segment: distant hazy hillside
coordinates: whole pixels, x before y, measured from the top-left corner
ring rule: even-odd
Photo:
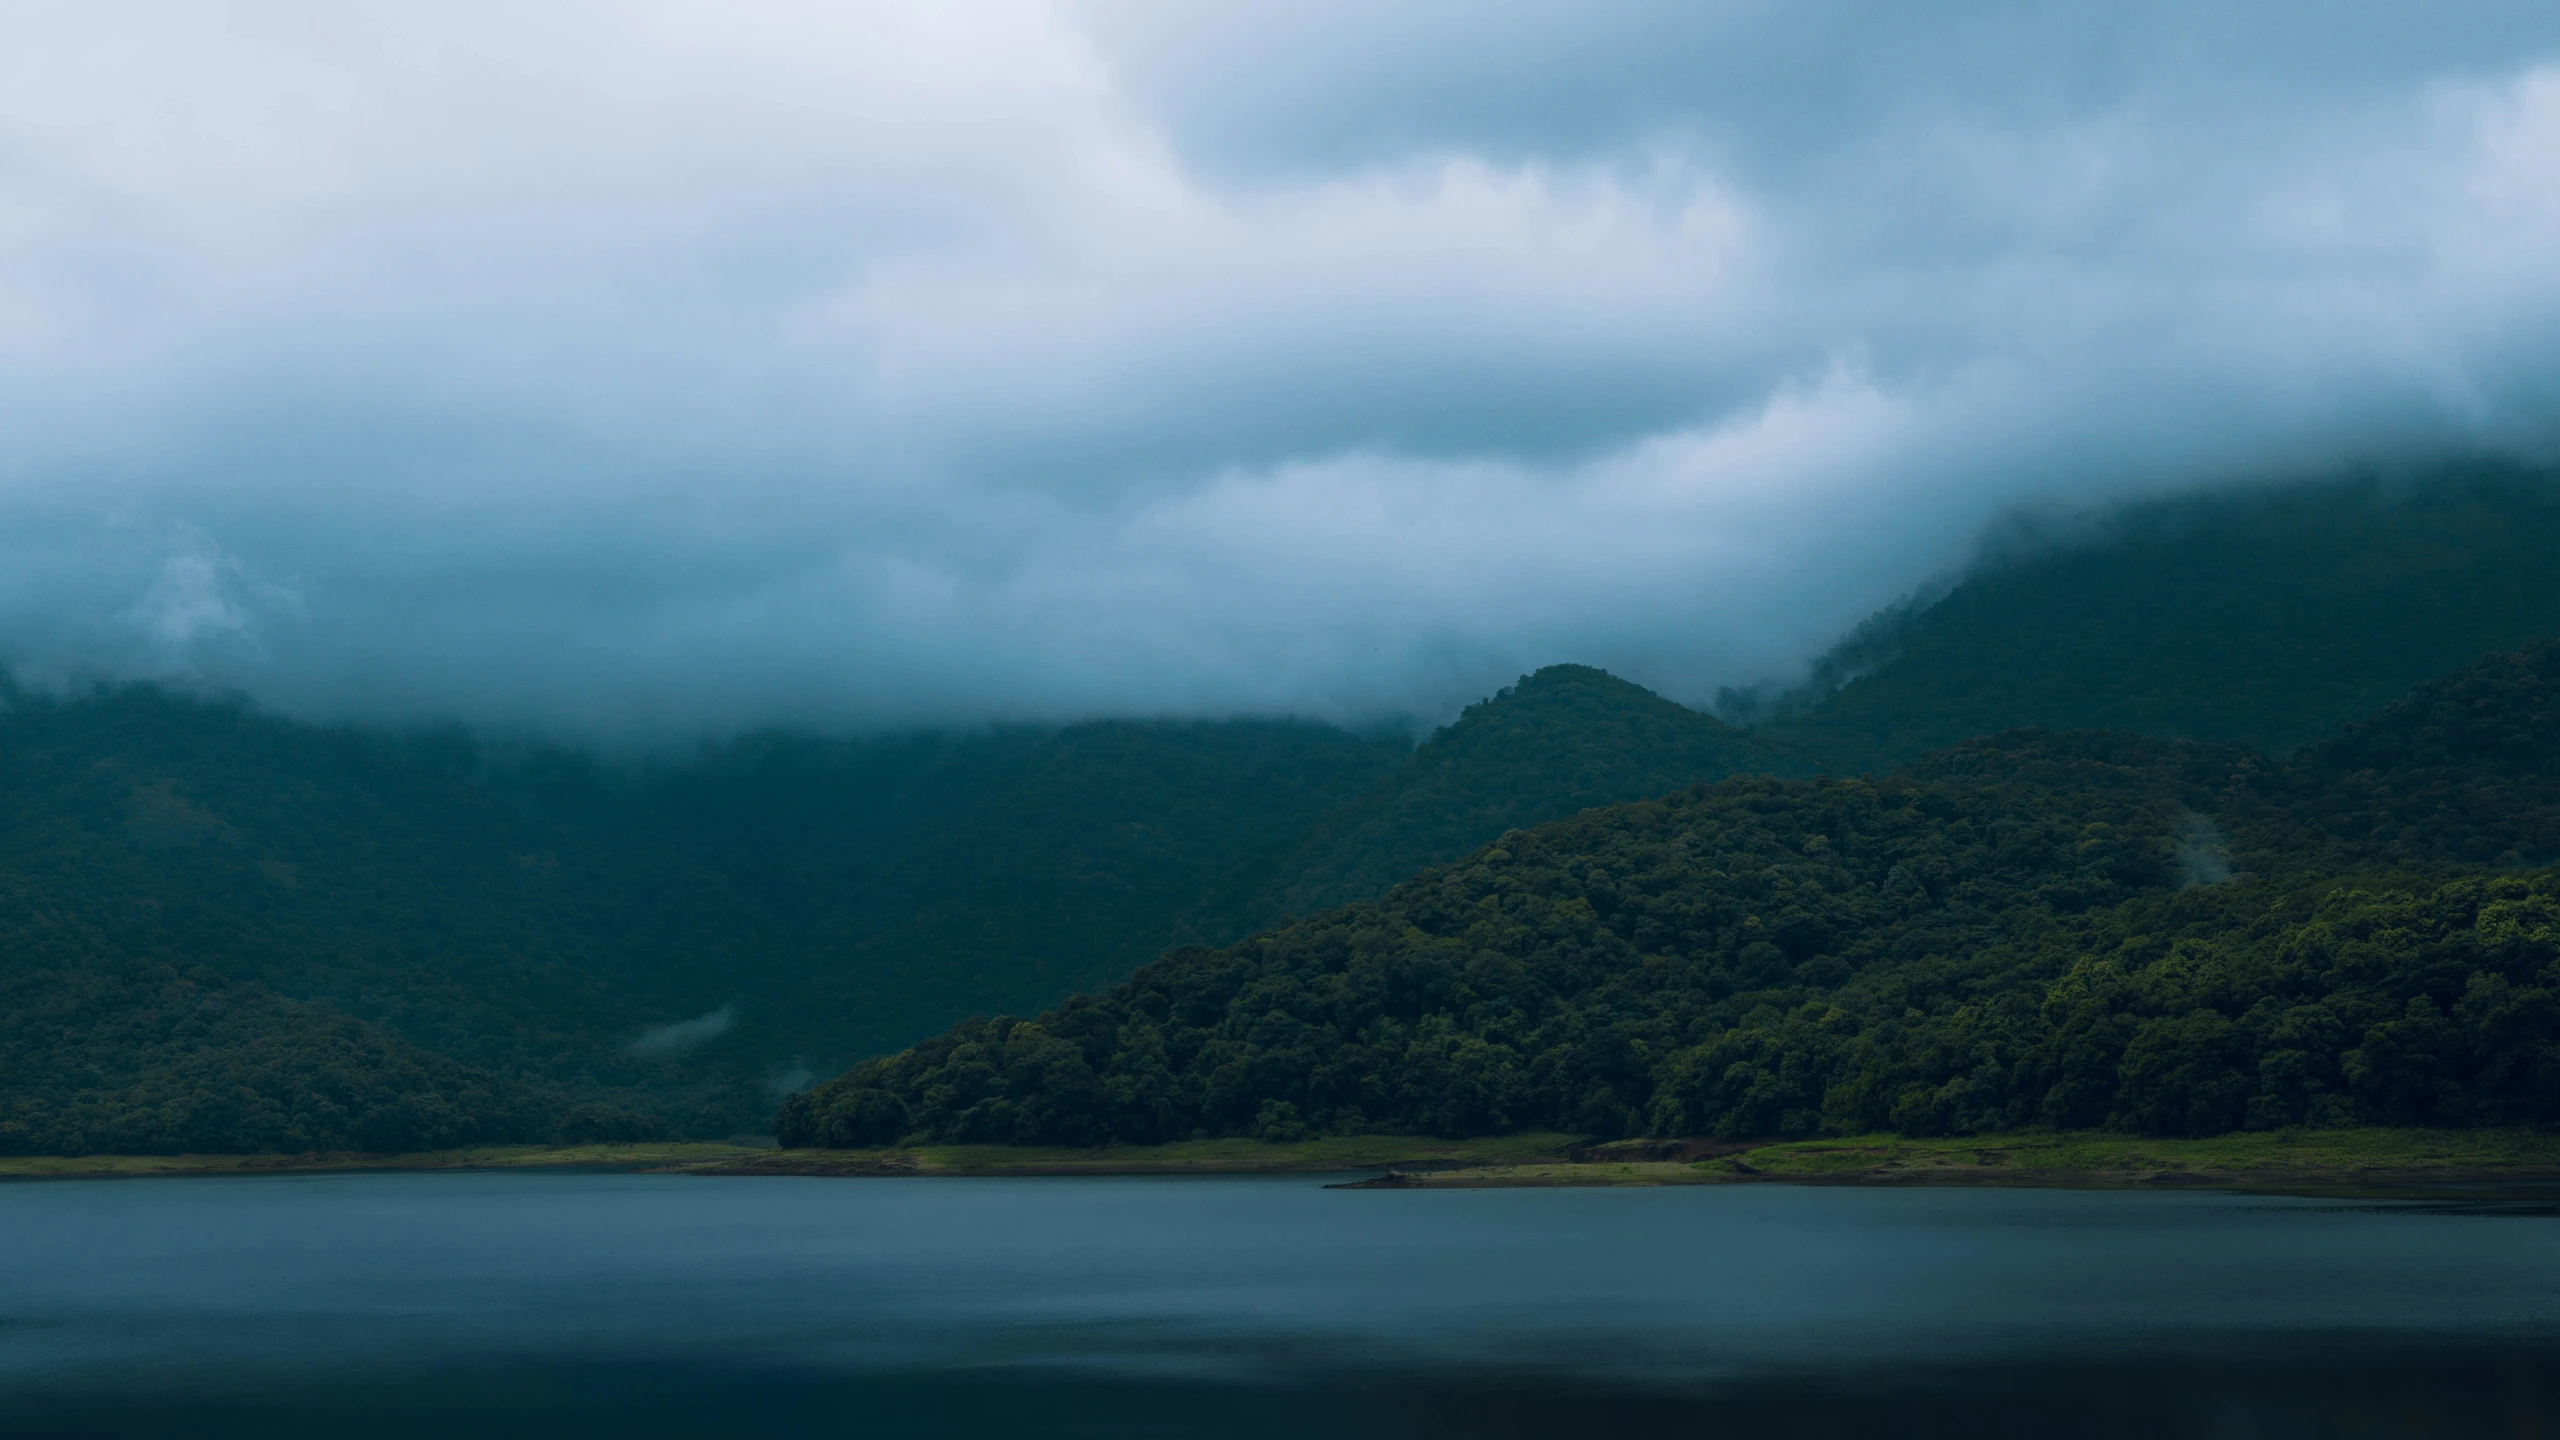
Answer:
[[[19,892],[0,904],[0,940],[9,960],[0,970],[0,1154],[118,1152],[404,1151],[478,1144],[618,1137],[647,1128],[540,1087],[457,1063],[320,1004],[291,1002],[256,984],[227,978],[206,967],[122,954],[90,928]]]
[[[22,946],[0,968],[16,1015],[121,1013],[39,1047],[24,1020],[0,1099],[53,1116],[73,1100],[34,1098],[78,1053],[86,1128],[48,1122],[27,1134],[144,1137],[160,1148],[322,1134],[284,1121],[244,1129],[210,1100],[286,1033],[336,1026],[338,1066],[373,1069],[421,1115],[452,1085],[434,1065],[477,1067],[490,1116],[419,1129],[420,1135],[724,1133],[762,1127],[779,1092],[864,1053],[897,1048],[969,1014],[1030,1007],[1122,978],[1170,944],[1246,934],[1253,905],[1317,905],[1369,892],[1521,823],[1670,788],[1757,760],[1725,726],[1592,670],[1561,666],[1473,709],[1418,752],[1303,722],[1119,722],[851,742],[767,736],[633,771],[562,753],[489,751],[454,732],[405,739],[318,728],[138,687],[60,702],[20,695],[0,717],[0,881],[0,921],[62,920],[98,937],[81,963],[38,965]],[[167,1029],[168,977],[135,979],[149,963],[173,964],[229,1009],[225,1026]],[[119,1128],[100,1120],[166,1089],[174,1100]]]
[[[2365,483],[2226,493],[2135,507],[2065,537],[2018,541],[1934,603],[1877,618],[1823,663],[1837,691],[1817,690],[1760,728],[1763,739],[1809,751],[1840,774],[1885,769],[1940,746],[2017,725],[2112,728],[2158,737],[2229,741],[2277,752],[2319,738],[2480,655],[2560,632],[2560,490],[2547,478],[2503,473],[2392,490]]]
[[[1251,907],[1252,918],[1310,912],[1377,895],[1424,867],[1450,862],[1507,830],[1728,775],[1792,769],[1740,731],[1589,666],[1561,665],[1540,670],[1499,695],[1467,708],[1456,721],[1435,734],[1374,789],[1329,815],[1267,871]]]
[[[47,963],[15,944],[6,953],[23,1014],[30,972],[128,974],[157,965],[214,976],[215,1012],[248,993],[281,995],[353,1013],[447,1058],[570,1087],[611,1109],[628,1098],[614,1028],[637,1028],[666,997],[652,985],[650,931],[665,906],[685,907],[700,879],[605,863],[475,780],[471,750],[448,740],[399,744],[255,716],[238,709],[133,690],[63,703],[17,695],[0,717],[0,923],[15,934],[89,937]],[[111,1025],[92,1031],[88,1084],[111,1090],[155,1063],[137,1033]],[[0,1082],[15,1090],[61,1079],[14,1068]],[[148,996],[120,980],[108,990],[148,1007]],[[141,1047],[119,1059],[120,1035]]]
[[[1117,979],[1172,942],[1233,936],[1202,913],[1204,900],[1238,873],[1254,871],[1397,764],[1405,748],[1302,722],[1120,722],[869,742],[770,739],[727,748],[692,765],[667,768],[620,796],[626,833],[722,877],[757,915],[769,954],[700,1004],[731,1003],[777,1037],[773,1045],[815,1058],[894,1047],[963,1013],[1003,1008]]]
[[[1326,727],[1293,723],[1121,724],[862,743],[756,742],[647,774],[613,771],[567,755],[488,755],[456,734],[402,740],[297,724],[137,688],[64,702],[19,695],[0,716],[0,937],[19,937],[0,950],[0,1119],[33,1114],[38,1090],[141,1095],[175,1056],[162,1032],[234,1058],[185,1070],[212,1095],[249,1074],[270,1034],[370,1021],[344,1065],[392,1069],[417,1094],[451,1088],[433,1058],[502,1076],[506,1107],[545,1106],[542,1128],[723,1134],[760,1127],[801,1064],[828,1066],[912,1039],[975,1009],[1031,1004],[1122,975],[1174,940],[1211,886],[1376,780],[1402,753]],[[286,1144],[292,1125],[247,1132],[179,1092],[157,1128],[88,1130],[204,1147],[249,1132]],[[205,990],[225,1024],[166,1030],[168,981],[157,965]],[[107,1015],[67,1043],[30,1015]],[[86,936],[71,948],[23,943],[36,933]]]
[[[854,1060],[911,1045],[973,1014],[1029,1013],[1119,983],[1172,945],[1231,943],[1289,916],[1329,915],[1517,830],[1731,776],[1877,773],[1943,751],[1899,783],[1945,797],[1981,831],[2060,824],[2047,790],[1998,790],[2051,760],[2045,747],[1943,747],[2026,723],[2305,751],[2249,783],[2322,846],[2512,867],[2550,857],[2560,837],[2531,827],[2554,760],[2543,650],[2478,667],[2341,736],[2414,686],[2560,627],[2560,503],[2542,482],[2510,475],[2390,494],[2357,485],[2220,495],[2136,509],[2058,538],[2015,542],[1936,602],[1877,619],[1830,657],[1823,679],[1745,731],[1585,666],[1551,666],[1469,709],[1417,748],[1299,721],[1117,722],[844,740],[765,735],[640,767],[483,744],[457,732],[398,737],[308,726],[138,687],[65,700],[9,695],[0,729],[0,1144],[313,1145],[352,1135],[724,1134],[763,1126],[779,1093]],[[1742,966],[1865,961],[1762,914],[1778,930]],[[1952,965],[2023,916],[2077,913],[2027,908],[1929,942]],[[1696,905],[1725,905],[1795,859],[1697,881]],[[2126,819],[2152,853],[2185,823],[2156,806]],[[1784,788],[1733,791],[1742,807],[1799,804]],[[1696,1041],[1628,1030],[1655,1057]],[[1852,906],[1823,935],[1871,924]]]
[[[2560,826],[2560,642],[2493,658],[2387,712],[2345,741],[2276,766],[2239,747],[2020,730],[1955,748],[1885,779],[1728,780],[1516,832],[1451,867],[1226,949],[1185,947],[1114,988],[1029,1019],[977,1020],[786,1102],[776,1128],[787,1144],[860,1145],[919,1139],[1066,1144],[1377,1129],[1455,1135],[1556,1128],[1596,1134],[1978,1133],[2042,1124],[2194,1135],[2284,1125],[2538,1123],[2560,1119],[2560,874],[2462,865],[2478,854],[2547,866]]]

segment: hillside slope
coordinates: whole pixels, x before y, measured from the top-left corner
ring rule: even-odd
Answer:
[[[2444,1122],[2560,1116],[2560,884],[2551,873],[2462,869],[2466,853],[2519,851],[2560,817],[2560,782],[2516,760],[2560,752],[2560,644],[2493,658],[2385,713],[2334,750],[2275,767],[2245,749],[2108,734],[2016,732],[1955,748],[1884,780],[1732,780],[1510,834],[1460,864],[1224,950],[1176,951],[1123,985],[1028,1020],[979,1020],[786,1102],[776,1127],[788,1144],[875,1144],[906,1137],[1075,1143],[1376,1127],[1456,1135],[1534,1128],[1755,1135],[1893,1128],[1920,1133],[2103,1123],[2160,1133],[2214,1133],[2246,1123]],[[2336,822],[2377,793],[2409,798],[2394,835]],[[2484,788],[2507,798],[2456,827],[2426,824]]]
[[[206,968],[129,955],[20,881],[0,883],[0,1068],[0,1153],[41,1153],[314,1150],[413,1150],[463,1145],[646,1135],[646,1122],[459,1064],[322,1005],[297,1003]]]
[[[2381,715],[2304,751],[2293,768],[2309,792],[2294,803],[2326,832],[2380,853],[2409,852],[2507,868],[2548,865],[2560,860],[2560,813],[2548,801],[2560,779],[2560,645],[2543,643],[2486,658],[2460,672],[2422,687]]]
[[[490,751],[454,733],[399,738],[299,725],[232,706],[137,688],[60,701],[20,694],[0,714],[0,877],[29,909],[96,935],[94,966],[49,966],[14,948],[0,958],[17,1013],[70,1004],[139,957],[277,1001],[276,1017],[338,1014],[539,1096],[556,1112],[653,1116],[680,1134],[721,1135],[759,1128],[796,1064],[831,1065],[914,1038],[984,1005],[1032,1005],[1128,971],[1169,942],[1210,884],[1371,782],[1398,753],[1327,727],[1263,721],[1207,726],[1130,724],[856,743],[754,742],[652,772],[616,770],[571,755]],[[248,1042],[236,1028],[202,1032],[201,1048]],[[936,927],[935,915],[957,912],[980,923]]]
[[[199,979],[376,1025],[426,1053],[502,1078],[590,1128],[718,1136],[759,1127],[797,1070],[898,1047],[974,1012],[1027,1008],[1122,978],[1170,944],[1247,934],[1240,898],[1270,893],[1286,905],[1313,886],[1374,887],[1521,822],[1723,773],[1743,748],[1728,728],[1595,671],[1566,666],[1477,707],[1420,753],[1303,722],[1131,722],[843,741],[768,735],[633,769],[556,751],[494,749],[453,731],[401,738],[300,724],[144,687],[64,699],[18,694],[0,717],[0,870],[121,956],[168,956]],[[23,1011],[73,1003],[103,980],[1,965]],[[251,1043],[227,1029],[200,1034],[203,1047]],[[1310,858],[1323,868],[1303,886],[1284,885]]]
[[[1201,912],[1202,899],[1236,872],[1261,864],[1397,763],[1403,749],[1312,722],[1099,722],[1063,727],[849,742],[774,736],[735,745],[620,788],[599,784],[577,792],[580,804],[608,796],[620,832],[721,878],[756,913],[767,955],[742,973],[756,988],[700,994],[703,1005],[754,1002],[774,1047],[817,1058],[894,1046],[969,1012],[1114,981],[1173,942],[1226,937]]]
[[[15,694],[0,719],[0,881],[98,937],[97,965],[47,968],[13,951],[0,974],[23,1015],[119,1004],[151,1014],[164,980],[134,981],[131,957],[155,956],[288,1030],[316,1016],[368,1027],[343,1064],[377,1066],[391,1091],[416,1091],[415,1066],[458,1064],[561,1123],[591,1132],[723,1135],[758,1128],[797,1075],[912,1042],[969,1013],[1028,1008],[1122,978],[1170,944],[1248,934],[1240,905],[1314,857],[1330,867],[1310,883],[1375,887],[1521,821],[1721,774],[1737,738],[1725,727],[1595,671],[1562,668],[1477,707],[1421,753],[1307,722],[1121,722],[841,741],[766,735],[647,765],[616,767],[568,752],[493,748],[453,731],[401,737],[315,727],[143,687],[62,699]],[[159,1093],[178,1049],[83,1050],[99,1094]],[[235,1023],[191,1030],[204,1086],[266,1040]],[[50,1130],[230,1144],[207,1099],[192,1121]]]
[[[2560,479],[2493,471],[2396,488],[2361,481],[2217,493],[2130,507],[2063,534],[2013,537],[1935,601],[1877,616],[1823,661],[1807,691],[1767,703],[1729,694],[1728,717],[1760,720],[1759,739],[1808,753],[1837,773],[1881,772],[1947,744],[2017,726],[2114,729],[2161,738],[2231,742],[2278,754],[2327,735],[2471,660],[2560,630]]]
[[[1732,775],[1793,768],[1740,731],[1593,667],[1560,664],[1540,670],[1466,711],[1435,733],[1377,786],[1326,817],[1258,877],[1259,890],[1241,905],[1242,919],[1266,922],[1282,914],[1307,913],[1374,896],[1422,869],[1454,860],[1508,830]]]
[[[535,1097],[554,1121],[715,1137],[762,1127],[780,1091],[980,1014],[1025,1013],[1120,982],[1171,945],[1226,942],[1388,892],[1421,869],[1456,862],[1505,833],[1732,775],[1870,774],[2022,721],[2304,749],[2243,787],[2286,854],[2336,851],[2332,870],[2396,866],[2407,856],[2514,868],[2560,856],[2560,832],[2530,827],[2552,757],[2518,696],[2548,690],[2539,650],[2445,683],[2356,731],[2339,727],[2485,648],[2560,627],[2560,507],[2543,481],[2511,474],[2391,492],[2348,484],[2226,495],[2133,509],[2074,534],[2015,545],[1935,604],[1882,618],[1835,655],[1831,679],[1745,732],[1586,666],[1552,666],[1468,710],[1417,749],[1298,721],[1119,721],[845,740],[766,734],[642,764],[491,743],[451,731],[394,737],[304,725],[144,688],[59,699],[12,693],[0,707],[0,884],[100,938],[94,970],[41,969],[0,953],[0,979],[27,1009],[99,984],[148,1012],[162,982],[97,980],[158,967],[274,1000],[276,1018],[336,1016]],[[1964,746],[1894,782],[1975,787],[2011,778],[1945,773],[1964,754],[1996,769],[2016,756]],[[2178,802],[2239,834],[2228,799]],[[252,1045],[248,1030],[204,1030],[199,1049]],[[2213,844],[2174,826],[2173,851],[2204,854]],[[362,1048],[390,1073],[412,1061]]]

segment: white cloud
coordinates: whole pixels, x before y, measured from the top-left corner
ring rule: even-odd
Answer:
[[[302,596],[290,587],[263,580],[192,527],[176,523],[159,541],[164,554],[147,589],[122,618],[137,631],[158,673],[182,673],[195,667],[206,650],[229,645],[254,651],[261,648],[264,621],[297,617],[304,611]]]
[[[2534,7],[2237,6],[1953,7],[1922,27],[1891,6],[1289,6],[336,4],[17,8],[0,78],[0,651],[35,674],[196,672],[308,714],[459,717],[641,735],[783,720],[832,725],[1120,710],[1439,710],[1548,660],[1589,659],[1690,697],[1782,667],[1963,553],[1996,512],[2301,466],[2485,447],[2548,456],[2560,381],[2560,20]]]

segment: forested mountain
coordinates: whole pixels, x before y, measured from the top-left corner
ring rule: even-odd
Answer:
[[[1730,726],[1589,666],[1557,665],[1538,671],[1484,702],[1468,707],[1454,723],[1437,732],[1375,788],[1332,813],[1257,878],[1261,890],[1242,905],[1238,918],[1259,922],[1374,897],[1421,868],[1453,861],[1506,830],[1735,774],[1795,770],[1801,762],[1767,751]]]
[[[77,925],[18,902],[9,906],[5,943],[11,962],[0,974],[0,1154],[201,1151],[415,1150],[484,1143],[623,1138],[655,1131],[648,1123],[457,1063],[319,1004],[298,1003],[214,971],[122,956]]]
[[[2560,859],[2560,810],[2550,799],[2560,788],[2560,648],[2546,642],[2512,653],[2492,655],[2452,676],[2424,685],[2378,717],[2306,750],[2292,770],[2305,787],[2291,805],[2328,834],[2383,855],[2405,853],[2504,868],[2545,865]]]
[[[1120,976],[1174,940],[1213,884],[1296,835],[1395,763],[1401,748],[1298,723],[1118,724],[840,743],[779,739],[740,743],[683,764],[618,769],[560,752],[499,752],[453,732],[398,739],[297,724],[140,687],[63,701],[16,694],[0,717],[0,917],[15,1037],[0,1052],[0,1114],[21,1115],[75,1075],[91,1112],[156,1071],[166,971],[231,995],[235,1021],[202,1044],[234,1045],[255,1013],[260,1044],[315,1058],[321,1034],[363,1036],[385,1065],[427,1059],[505,1076],[505,1116],[466,1133],[713,1134],[760,1129],[797,1066],[831,1066],[911,1039],[974,1009],[1035,1002]],[[151,1129],[155,1146],[229,1144],[239,1131],[207,1121]],[[56,959],[22,938],[48,926],[89,937]],[[212,1093],[229,1070],[190,1070]]]
[[[13,922],[54,919],[95,935],[101,965],[170,964],[355,1015],[435,1053],[631,1115],[706,1103],[702,1076],[671,1086],[622,1046],[690,1001],[674,966],[696,954],[714,974],[754,953],[752,918],[714,875],[645,850],[617,845],[597,827],[539,813],[483,778],[477,749],[454,734],[401,742],[296,724],[136,688],[68,702],[15,695],[0,722],[0,863],[15,884],[0,900]],[[114,1075],[123,1022],[102,1016],[90,1032],[88,1065]],[[739,1109],[758,1099],[751,1084],[728,1102]],[[9,1073],[12,1087],[42,1078]]]
[[[1875,773],[1958,741],[2016,726],[2114,729],[2161,738],[2228,741],[2279,754],[2381,709],[2412,687],[2487,654],[2560,632],[2560,490],[2550,475],[2487,468],[2394,485],[2364,481],[2219,492],[2138,505],[2070,526],[2016,527],[1945,594],[1876,616],[1817,666],[1814,681],[1789,696],[1726,695],[1727,718],[1755,720],[1763,742],[1799,750],[1836,773]]]
[[[1117,987],[1028,1019],[977,1020],[785,1102],[776,1130],[788,1144],[862,1145],[906,1138],[1062,1143],[1382,1129],[1458,1135],[1547,1127],[1597,1134],[1977,1133],[2039,1123],[2180,1134],[2299,1123],[2456,1123],[2560,1119],[2560,875],[2465,865],[2479,855],[2548,867],[2560,813],[2560,642],[2545,642],[2431,686],[2337,741],[2275,764],[2242,747],[2021,730],[1953,748],[1883,779],[1733,779],[1507,834],[1462,863],[1226,949],[1182,948]]]
[[[1272,878],[1315,856],[1322,884],[1376,888],[1512,824],[1724,773],[1743,747],[1727,727],[1595,671],[1566,666],[1474,709],[1418,750],[1304,722],[1121,722],[847,741],[768,735],[641,767],[481,744],[456,731],[395,738],[299,725],[229,705],[138,687],[63,700],[18,693],[0,716],[0,874],[21,882],[0,913],[64,915],[101,937],[82,966],[12,965],[18,1013],[96,1016],[33,1059],[0,1064],[0,1096],[71,1068],[110,1088],[156,1064],[133,1041],[161,990],[99,979],[157,961],[303,1009],[273,1013],[368,1021],[367,1033],[510,1078],[520,1134],[724,1134],[763,1127],[779,1092],[859,1055],[902,1046],[970,1012],[1019,1008],[1120,979],[1170,944],[1247,934],[1257,906],[1294,902]],[[208,1122],[148,1132],[229,1144]]]
[[[2137,508],[2060,535],[2012,537],[1937,601],[1879,618],[1833,656],[1819,684],[1763,705],[1743,730],[1585,666],[1550,666],[1468,710],[1418,745],[1301,721],[1125,721],[852,739],[759,735],[639,763],[494,742],[450,730],[396,736],[305,725],[143,686],[67,697],[10,692],[0,713],[0,937],[11,1024],[0,1057],[0,1144],[34,1145],[26,1116],[80,1114],[43,1134],[116,1136],[115,1145],[323,1144],[398,1110],[418,1135],[729,1133],[763,1128],[777,1096],[817,1074],[933,1036],[968,1014],[1028,1013],[1120,982],[1172,945],[1226,945],[1295,915],[1326,926],[1425,867],[1460,861],[1498,835],[1727,777],[1868,774],[2020,721],[2302,751],[2254,769],[2251,794],[2339,846],[2510,868],[2553,851],[2513,810],[2555,754],[2492,667],[2324,743],[2418,681],[2560,625],[2560,507],[2544,482],[2510,473],[2394,490],[2354,484],[2218,495]],[[135,1098],[215,1094],[229,1075],[254,1094],[345,1093],[340,1119],[232,1121],[219,1106]],[[1973,823],[2046,800],[1973,788]],[[187,985],[222,998],[223,1026],[180,1016]],[[1769,936],[1788,963],[1853,960],[1842,940],[1802,954]],[[2030,752],[1968,747],[1983,766],[2028,765]],[[1601,1110],[1653,1113],[1614,1085]],[[161,1119],[118,1130],[102,1119],[147,1108]],[[1894,785],[1957,783],[1925,765]],[[2118,823],[2182,832],[2147,809]],[[2000,934],[2029,909],[1979,919]],[[69,951],[25,936],[84,935]]]
[[[1204,899],[1237,874],[1254,870],[1398,763],[1405,746],[1296,721],[1110,722],[850,743],[786,736],[751,739],[622,783],[595,772],[556,802],[608,807],[623,838],[719,876],[757,918],[764,959],[733,971],[728,991],[698,990],[703,1008],[722,1002],[765,1014],[775,1047],[814,1057],[893,1046],[967,1011],[1111,982],[1173,942],[1245,933],[1204,912]]]

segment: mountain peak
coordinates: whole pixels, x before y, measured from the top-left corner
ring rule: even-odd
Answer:
[[[1394,774],[1320,826],[1276,873],[1288,877],[1286,887],[1252,907],[1255,920],[1373,897],[1422,868],[1453,862],[1508,830],[1739,773],[1782,768],[1744,733],[1593,666],[1560,664],[1543,667],[1466,710],[1423,743]]]

